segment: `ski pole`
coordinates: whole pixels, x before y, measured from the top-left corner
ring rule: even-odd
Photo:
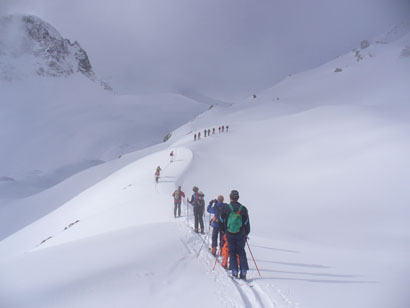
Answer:
[[[222,250],[220,247],[219,252],[219,253],[215,259],[215,262],[213,268],[213,272],[215,270],[216,264],[218,260],[221,255]]]
[[[208,234],[209,234],[211,226],[211,215],[209,212],[209,216],[208,229]],[[208,247],[210,244],[209,238],[210,239],[208,235]]]
[[[197,259],[198,258],[201,251],[206,241],[206,239],[202,239],[202,238],[201,236],[202,241],[203,241],[200,249],[197,255]],[[207,237],[209,237],[209,232],[208,230]]]
[[[184,198],[186,209],[186,218],[187,226],[189,226],[189,222],[188,211],[188,204],[186,198]]]
[[[257,265],[254,257],[250,247],[248,241],[246,241],[247,245],[253,260],[256,268],[258,272],[260,277],[262,277]]]

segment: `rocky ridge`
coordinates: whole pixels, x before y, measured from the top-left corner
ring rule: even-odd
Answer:
[[[82,74],[91,80],[100,84],[107,90],[112,90],[110,86],[105,82],[98,79],[93,69],[89,58],[86,52],[77,41],[72,42],[68,39],[62,37],[60,33],[50,24],[35,16],[27,15],[12,15],[0,18],[0,80],[4,80],[11,81],[24,79],[33,75],[49,77],[66,77],[78,73]]]

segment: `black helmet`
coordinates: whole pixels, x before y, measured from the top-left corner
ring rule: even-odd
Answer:
[[[195,192],[198,192],[199,188],[195,186],[194,186],[192,190]]]
[[[234,200],[238,200],[239,198],[239,192],[236,190],[232,190],[230,194],[230,197]]]

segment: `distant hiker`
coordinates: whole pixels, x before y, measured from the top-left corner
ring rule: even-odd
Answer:
[[[204,137],[208,136],[207,135],[207,130],[205,128],[204,133]]]
[[[185,198],[185,194],[184,193],[181,189],[181,186],[178,186],[178,188],[172,195],[174,198],[174,216],[176,219],[177,215],[177,209],[178,211],[178,217],[182,216],[181,215],[181,206],[182,198]]]
[[[188,200],[188,204],[189,203],[193,206],[194,216],[195,217],[194,230],[197,234],[199,232],[198,225],[199,224],[201,229],[201,233],[204,234],[204,226],[203,217],[205,205],[204,196],[203,192],[199,192],[199,191],[198,187],[194,186],[193,188],[193,192],[194,192],[191,198],[191,200]]]
[[[221,127],[218,128],[220,134],[221,131]]]
[[[198,131],[198,141],[200,139],[201,135],[200,131],[199,133]]]
[[[212,129],[212,134],[215,134],[215,128]]]
[[[250,233],[250,223],[247,208],[238,202],[239,194],[237,190],[232,190],[230,194],[230,204],[223,206],[222,213],[220,219],[223,224],[223,229],[225,232],[227,238],[229,251],[230,267],[233,277],[238,277],[238,263],[237,254],[239,257],[239,278],[246,279],[246,274],[249,269],[245,249],[248,234]]]
[[[158,166],[155,173],[155,179],[157,183],[158,183],[158,182],[160,175],[161,170],[160,166]]]
[[[174,158],[174,154],[175,156],[174,151],[171,151],[170,156],[171,157],[170,162],[172,163]]]
[[[211,131],[212,130],[208,129],[208,138],[210,135]]]
[[[222,126],[222,132],[224,132],[224,128],[226,127]]]
[[[256,95],[254,93],[253,95],[253,99],[256,99]]]
[[[228,132],[229,128],[228,124],[226,127],[226,132]]]
[[[194,135],[194,141],[196,141],[197,137],[196,132]]]
[[[221,216],[223,207],[227,204],[223,203],[224,197],[221,195],[219,195],[216,200],[211,200],[207,208],[207,212],[214,214],[213,218],[211,220],[211,226],[213,227],[212,238],[212,243],[211,245],[212,249],[212,253],[215,257],[216,255],[216,250],[218,238],[218,234],[219,236],[219,246],[221,251],[223,244],[223,235],[224,235],[219,217]]]

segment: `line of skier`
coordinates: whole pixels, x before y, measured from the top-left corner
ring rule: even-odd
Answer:
[[[250,222],[247,208],[238,202],[240,193],[236,190],[232,190],[229,195],[230,199],[229,204],[224,203],[224,198],[221,194],[217,198],[210,201],[207,207],[207,212],[214,215],[209,223],[212,227],[212,235],[211,252],[217,259],[214,261],[217,262],[219,256],[223,256],[221,266],[228,270],[228,256],[229,258],[229,268],[232,272],[234,278],[246,279],[246,275],[249,268],[245,251],[245,247],[250,231]],[[198,187],[194,186],[192,197],[186,201],[193,207],[194,217],[194,231],[205,235],[203,218],[205,210],[205,206],[204,193],[200,191]],[[174,218],[181,217],[181,206],[182,198],[185,198],[185,194],[181,189],[181,185],[172,195],[174,199]]]
[[[212,132],[212,134],[216,134],[216,128],[212,128],[212,130],[210,129],[204,129],[203,134],[204,137],[210,136]],[[229,128],[228,124],[227,126],[223,125],[218,127],[218,131],[219,133],[228,132]],[[199,132],[194,134],[194,141],[202,139],[201,138],[201,132]]]

